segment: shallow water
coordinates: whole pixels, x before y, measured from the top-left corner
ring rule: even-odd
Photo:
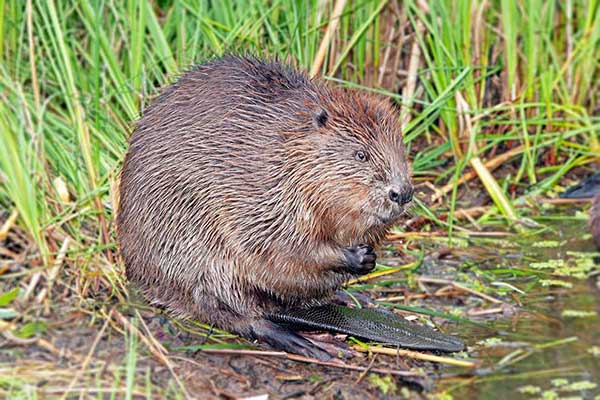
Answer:
[[[483,361],[475,376],[462,377],[448,374],[438,381],[437,389],[456,398],[499,399],[512,398],[517,399],[600,398],[600,281],[599,268],[600,258],[589,239],[584,221],[574,220],[551,225],[549,230],[529,237],[517,237],[503,250],[501,259],[491,256],[485,260],[485,253],[498,255],[498,247],[490,246],[490,242],[483,243],[476,253],[480,259],[476,260],[479,269],[497,274],[497,280],[514,286],[526,292],[503,298],[509,305],[503,315],[491,316],[485,323],[489,329],[463,324],[454,325],[450,330],[459,334],[468,343],[470,356]],[[528,272],[524,276],[515,276],[507,271],[516,267]],[[547,282],[562,281],[549,286],[540,285],[541,279]],[[568,277],[557,273],[575,275]],[[580,316],[568,316],[578,312]],[[572,285],[566,287],[556,285]]]

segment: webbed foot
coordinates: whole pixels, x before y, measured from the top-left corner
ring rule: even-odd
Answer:
[[[267,343],[274,349],[300,355],[311,358],[315,358],[324,361],[330,360],[331,356],[324,350],[309,340],[290,330],[267,320],[260,320],[251,324],[251,336],[261,342]]]

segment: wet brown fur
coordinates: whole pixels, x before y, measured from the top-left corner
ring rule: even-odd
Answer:
[[[195,67],[170,86],[145,110],[132,135],[121,176],[117,234],[128,278],[142,288],[147,298],[180,316],[192,317],[241,334],[248,334],[251,324],[270,312],[293,306],[315,304],[327,300],[348,276],[343,267],[343,247],[364,243],[377,246],[389,227],[401,217],[403,208],[388,201],[385,195],[390,185],[410,186],[410,176],[396,114],[388,103],[372,95],[330,87],[279,63],[234,56],[226,56]],[[365,162],[358,162],[354,154],[364,149],[370,158]]]

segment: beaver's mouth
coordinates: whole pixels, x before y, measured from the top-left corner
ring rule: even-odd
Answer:
[[[399,222],[406,213],[407,207],[402,205],[400,208],[396,208],[388,210],[378,213],[373,213],[372,216],[381,224],[390,225]]]
[[[402,214],[402,212],[399,213],[393,212],[389,213],[382,214],[378,213],[371,213],[369,214],[374,220],[378,222],[378,224],[385,225],[387,225],[396,221],[397,221]]]
[[[377,214],[375,215],[379,222],[383,224],[387,224],[393,220],[393,217],[389,215],[379,215]]]
[[[400,221],[406,215],[408,210],[411,206],[412,202],[401,205],[394,204],[393,206],[390,202],[369,202],[361,211],[368,225],[377,226],[385,225],[390,226]]]

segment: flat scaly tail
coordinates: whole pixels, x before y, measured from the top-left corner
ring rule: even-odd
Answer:
[[[346,334],[373,341],[405,348],[421,350],[432,350],[448,352],[461,351],[465,349],[464,343],[456,337],[438,332],[428,327],[412,323],[394,314],[367,308],[357,309],[331,304],[314,307],[289,310],[284,313],[274,314],[268,317],[271,321],[284,325],[294,330],[322,330]]]

